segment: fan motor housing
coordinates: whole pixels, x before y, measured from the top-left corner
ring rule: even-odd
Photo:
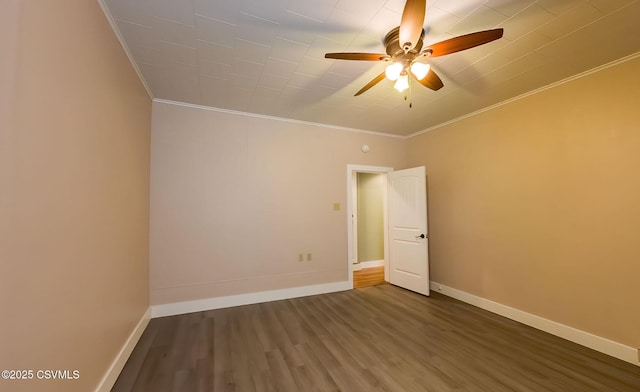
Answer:
[[[423,40],[425,33],[423,29],[419,38],[415,46],[406,53],[402,47],[399,42],[399,31],[400,27],[399,26],[388,32],[383,41],[386,49],[386,53],[394,59],[403,55],[408,55],[411,59],[416,57],[420,52],[423,46]]]

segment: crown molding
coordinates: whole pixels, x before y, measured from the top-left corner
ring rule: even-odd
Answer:
[[[350,132],[360,133],[378,136],[403,139],[407,139],[407,136],[360,129],[352,128],[329,124],[314,122],[281,117],[265,115],[228,109],[188,103],[163,99],[154,98],[152,102],[204,110],[249,117],[304,125],[327,128]]]
[[[601,71],[618,65],[635,59],[640,57],[640,52],[635,53],[594,68],[547,85],[495,104],[456,118],[406,136],[407,139],[409,139],[440,128],[463,120],[517,101],[528,97],[565,84]]]
[[[154,96],[149,86],[143,76],[141,71],[137,65],[132,54],[127,45],[117,25],[115,18],[114,18],[104,0],[97,0],[97,1],[101,8],[111,27],[115,34],[129,61],[150,98],[153,100]]]

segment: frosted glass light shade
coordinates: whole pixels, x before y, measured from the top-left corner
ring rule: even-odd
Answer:
[[[402,72],[397,79],[396,84],[395,82],[394,88],[400,92],[406,90],[409,86],[408,80],[408,76],[406,72]]]
[[[403,65],[400,63],[393,63],[389,65],[388,65],[385,70],[385,74],[388,79],[394,81],[398,79],[403,70]]]
[[[430,70],[430,65],[428,64],[418,62],[414,62],[411,66],[411,71],[414,76],[419,80],[420,80],[424,79]]]

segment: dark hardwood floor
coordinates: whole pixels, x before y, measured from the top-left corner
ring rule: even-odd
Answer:
[[[343,292],[153,319],[133,352],[112,391],[433,391],[479,391],[640,392],[640,368],[436,293],[426,297],[386,284]]]

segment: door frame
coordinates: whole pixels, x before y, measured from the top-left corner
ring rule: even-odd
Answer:
[[[367,173],[384,174],[384,175],[395,170],[390,167],[347,164],[347,223],[348,255],[347,259],[348,269],[348,277],[349,287],[353,290],[353,258],[357,251],[354,249],[357,239],[354,239],[353,230],[354,230],[353,223],[354,208],[356,203],[354,199],[357,187],[357,173]],[[388,273],[389,252],[388,245],[388,221],[387,198],[387,186],[385,177],[383,192],[383,214],[384,248],[384,272],[386,282],[389,278]]]

